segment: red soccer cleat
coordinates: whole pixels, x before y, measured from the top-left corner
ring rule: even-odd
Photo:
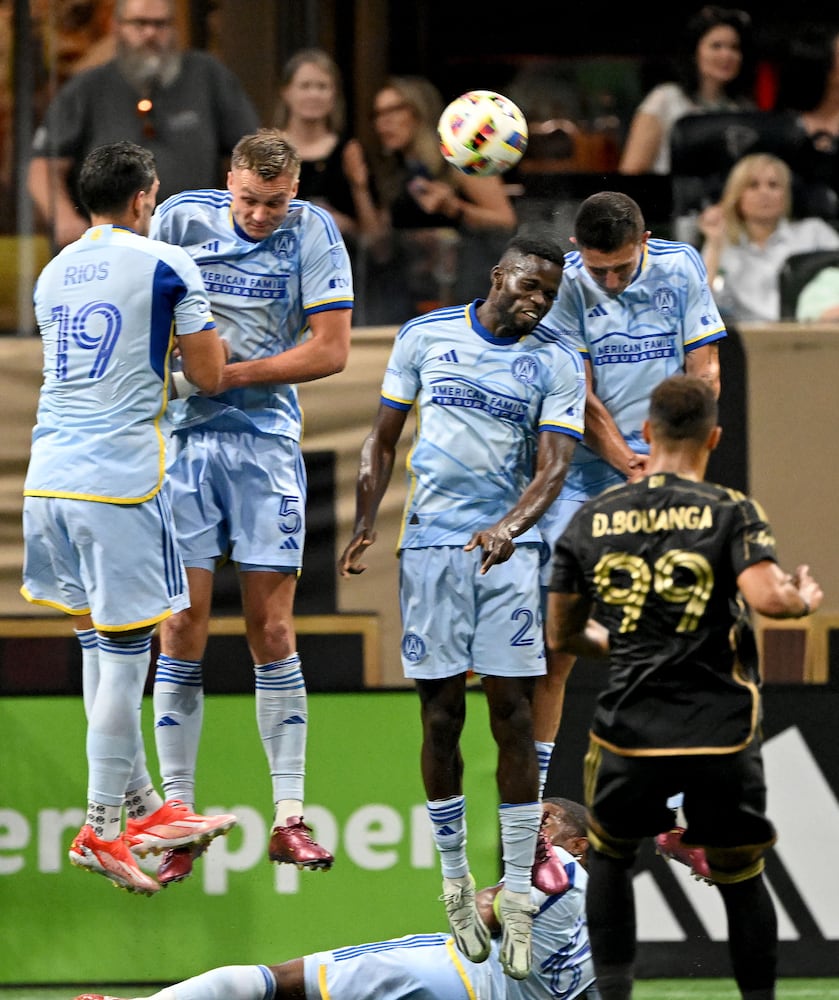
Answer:
[[[140,819],[128,820],[126,825],[128,834],[135,841],[132,851],[141,858],[150,853],[157,854],[191,844],[207,844],[216,837],[227,833],[237,822],[236,816],[231,814],[208,816],[193,813],[186,804],[176,799],[166,801],[156,812]]]
[[[569,887],[569,878],[562,862],[556,853],[544,830],[544,824],[539,831],[534,864],[532,868],[532,884],[538,889],[548,895],[558,895],[564,893]]]
[[[192,874],[194,861],[202,855],[207,849],[208,844],[193,844],[166,851],[158,868],[157,875],[158,881],[163,888],[172,883],[183,881]]]
[[[293,816],[287,818],[287,825],[274,827],[268,849],[269,861],[294,864],[299,868],[320,869],[328,870],[334,862],[334,856],[311,838],[311,828],[304,823],[302,816]]]
[[[117,886],[130,892],[149,896],[159,891],[160,885],[141,871],[132,852],[133,841],[125,832],[112,841],[99,838],[90,825],[84,825],[72,842],[69,852],[69,860],[76,866],[104,876]]]
[[[658,835],[655,839],[657,853],[666,859],[676,861],[688,867],[696,880],[712,884],[710,870],[704,850],[700,847],[689,847],[682,844],[682,836],[685,831],[684,827],[675,827],[669,831]]]

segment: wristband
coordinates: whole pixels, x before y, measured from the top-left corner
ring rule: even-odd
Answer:
[[[811,613],[811,609],[809,604],[806,599],[802,597],[803,609],[797,617],[802,618],[809,616]]]
[[[174,394],[174,398],[184,399],[199,392],[199,387],[190,382],[182,371],[175,371],[171,373],[171,382]]]

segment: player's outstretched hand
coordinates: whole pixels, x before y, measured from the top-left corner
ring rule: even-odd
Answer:
[[[366,549],[376,541],[376,532],[369,533],[365,530],[355,534],[346,547],[338,563],[339,573],[344,577],[361,574],[367,569],[367,565],[359,561]]]
[[[811,612],[816,611],[821,604],[823,599],[823,592],[821,587],[818,583],[812,576],[808,565],[799,565],[793,575],[793,581],[800,593],[802,598],[807,604]]]
[[[481,574],[485,574],[493,565],[505,562],[511,557],[515,550],[516,546],[508,531],[492,527],[475,533],[470,540],[464,547],[464,551],[470,551],[479,546],[483,549],[484,556],[481,567]]]

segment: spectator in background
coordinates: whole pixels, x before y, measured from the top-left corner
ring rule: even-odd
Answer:
[[[673,80],[656,85],[642,101],[632,118],[618,168],[623,174],[670,173],[669,137],[674,122],[685,115],[709,112],[755,109],[753,94],[754,71],[751,18],[745,11],[708,5],[703,8],[688,21],[685,51],[675,64]]]
[[[839,27],[820,24],[809,24],[791,41],[788,53],[782,64],[781,83],[778,101],[781,108],[795,113],[802,132],[800,150],[794,167],[801,176],[827,184],[834,191],[839,192]]]
[[[131,140],[154,152],[160,179],[160,200],[186,188],[212,188],[222,183],[227,156],[241,135],[259,127],[258,115],[235,76],[209,54],[197,51],[180,51],[176,43],[173,0],[116,0],[116,58],[73,77],[55,96],[34,139],[28,177],[28,189],[58,249],[77,239],[89,227],[77,194],[76,178],[79,165],[92,148],[114,141]]]
[[[719,204],[708,207],[700,216],[698,225],[703,238],[702,253],[716,300],[723,315],[733,321],[776,321],[780,319],[779,272],[787,257],[800,252],[839,247],[839,233],[820,217],[791,220],[792,190],[792,173],[786,162],[769,153],[753,153],[739,160],[728,175]]]
[[[370,191],[367,165],[360,142],[346,134],[346,109],[340,70],[329,54],[321,49],[307,48],[297,52],[287,61],[282,74],[274,124],[298,151],[301,161],[299,188],[300,197],[327,209],[333,216],[345,240],[355,243],[360,231],[376,235],[381,221]]]
[[[374,194],[379,208],[381,225],[371,250],[366,280],[372,296],[370,322],[401,322],[414,313],[426,311],[430,304],[470,300],[484,292],[487,277],[516,224],[516,212],[499,176],[478,177],[461,173],[446,163],[440,151],[436,124],[445,104],[437,88],[424,77],[394,76],[374,95],[373,122],[380,146],[371,158]],[[456,265],[449,252],[456,247]]]

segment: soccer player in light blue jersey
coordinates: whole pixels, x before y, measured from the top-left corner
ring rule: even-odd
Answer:
[[[354,1000],[361,996],[388,1000],[599,1000],[592,963],[585,916],[587,841],[584,808],[578,803],[564,799],[551,799],[544,802],[545,828],[557,860],[567,868],[568,888],[557,896],[533,890],[532,899],[536,912],[533,922],[534,966],[527,978],[519,982],[502,974],[496,942],[487,962],[476,964],[458,951],[453,940],[446,934],[425,933],[316,953],[275,965],[246,965],[219,967],[155,993],[148,1000],[318,1000]],[[479,904],[483,918],[496,934],[499,926],[492,906],[500,887],[495,885],[479,892]],[[85,993],[75,1000],[117,1000],[100,994]]]
[[[330,868],[334,856],[314,841],[303,819],[307,699],[292,615],[294,595],[304,547],[306,478],[300,445],[302,422],[296,384],[340,372],[346,363],[350,340],[353,288],[349,256],[331,214],[296,197],[300,167],[298,152],[274,129],[264,129],[242,138],[233,151],[227,190],[186,191],[163,202],[153,219],[152,234],[185,248],[199,267],[219,327],[232,352],[217,394],[194,393],[181,381],[180,398],[173,406],[173,445],[169,468],[175,521],[189,580],[191,607],[163,624],[154,690],[157,747],[165,791],[194,806],[196,764],[203,709],[202,662],[207,641],[215,569],[224,558],[237,563],[248,645],[254,662],[257,721],[271,776],[275,818],[269,849],[270,860],[314,868]],[[163,884],[185,878],[192,870],[193,854],[183,851],[165,855],[157,875]]]
[[[515,978],[525,978],[530,967],[531,877],[541,816],[532,724],[534,679],[545,670],[538,570],[542,540],[536,523],[559,492],[573,448],[582,437],[585,382],[581,360],[542,321],[553,303],[562,277],[563,250],[549,228],[515,236],[492,271],[487,299],[437,310],[408,321],[398,332],[384,377],[379,411],[361,453],[354,534],[339,562],[342,576],[363,572],[363,552],[375,541],[374,520],[392,473],[395,450],[410,409],[417,407],[418,428],[408,463],[409,489],[399,541],[403,669],[418,687],[423,727],[421,762],[428,811],[442,866],[444,903],[459,950],[478,963],[488,957],[490,940],[475,908],[475,886],[466,855],[466,814],[459,743],[464,722],[467,672],[480,675],[488,702],[492,731],[498,747],[498,781],[505,881],[500,907],[504,927],[500,955],[506,971]]]
[[[220,380],[225,358],[198,270],[185,251],[146,239],[159,185],[152,153],[124,141],[94,149],[84,161],[78,182],[93,225],[46,266],[35,285],[35,313],[43,340],[44,372],[24,489],[23,526],[24,539],[23,596],[31,602],[56,608],[71,616],[82,648],[84,702],[87,715],[88,800],[86,821],[70,848],[70,861],[77,866],[105,876],[121,888],[150,896],[160,886],[140,870],[133,856],[209,839],[230,829],[236,817],[199,817],[180,803],[165,803],[149,778],[140,726],[140,706],[149,666],[152,633],[156,624],[189,605],[189,596],[164,483],[165,441],[159,425],[167,406],[173,329],[188,377],[205,390],[214,391]],[[121,827],[124,807],[128,815],[126,831]]]
[[[625,194],[607,191],[592,195],[582,203],[575,218],[573,241],[577,248],[566,256],[563,284],[548,318],[584,361],[587,383],[584,442],[576,447],[560,496],[539,524],[551,549],[580,505],[609,487],[643,475],[649,448],[643,439],[642,428],[653,389],[667,376],[683,371],[708,381],[719,395],[720,379],[718,344],[727,334],[707,282],[706,271],[698,251],[686,244],[651,238],[639,205]],[[533,717],[543,787],[561,719],[566,683],[576,658],[548,649],[546,675],[538,681]],[[548,583],[549,561],[543,568],[543,585]]]

